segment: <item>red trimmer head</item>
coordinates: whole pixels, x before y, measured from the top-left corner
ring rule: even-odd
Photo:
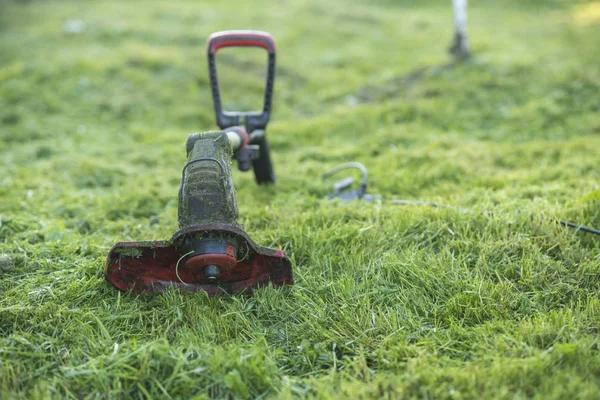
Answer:
[[[181,230],[168,242],[119,242],[110,251],[107,262],[106,279],[116,287],[124,291],[129,290],[136,294],[143,293],[155,293],[171,287],[192,291],[204,290],[211,296],[223,293],[232,293],[245,291],[251,294],[253,289],[270,283],[276,286],[291,284],[293,280],[290,262],[282,251],[259,246],[240,229],[229,225],[219,224],[204,224]],[[195,237],[204,247],[204,251],[182,253],[181,247],[175,244]],[[212,238],[232,238],[231,243]]]

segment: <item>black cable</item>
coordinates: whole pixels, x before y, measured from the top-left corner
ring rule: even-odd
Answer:
[[[571,222],[555,219],[556,222],[564,226],[565,226],[579,230],[587,233],[591,233],[593,234],[600,235],[600,230],[591,228],[583,225],[581,225]]]

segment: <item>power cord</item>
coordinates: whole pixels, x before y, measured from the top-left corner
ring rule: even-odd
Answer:
[[[379,199],[379,196],[375,195],[366,194],[368,179],[368,175],[366,167],[362,164],[358,162],[348,162],[337,167],[329,171],[322,175],[323,180],[343,170],[351,168],[355,168],[360,170],[362,174],[362,181],[358,189],[349,190],[355,180],[351,177],[344,178],[334,184],[334,192],[327,197],[330,199],[338,198],[346,202],[356,200],[361,200],[369,202]],[[440,203],[424,201],[395,199],[391,201],[391,204],[406,206],[428,206],[442,208],[448,208],[448,206]],[[548,218],[563,226],[575,229],[583,232],[600,235],[600,230],[588,227],[580,224],[553,218]],[[459,208],[459,212],[470,212],[467,209]]]
[[[563,226],[573,228],[579,231],[600,235],[600,230],[588,227],[587,226],[571,222],[553,218],[549,218],[549,219]],[[392,200],[391,203],[394,204],[399,205],[418,206],[422,205],[436,207],[444,208],[448,208],[448,206],[439,203],[423,201],[399,200]],[[470,210],[464,209],[459,209],[459,211],[463,212],[467,212]]]

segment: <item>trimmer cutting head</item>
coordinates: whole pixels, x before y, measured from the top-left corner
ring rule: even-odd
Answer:
[[[232,293],[245,291],[250,294],[256,288],[270,283],[276,286],[291,284],[293,280],[290,262],[282,251],[259,246],[241,229],[225,224],[204,224],[183,229],[177,232],[169,242],[118,242],[110,251],[107,262],[106,279],[120,290],[131,290],[134,294],[145,293],[156,293],[170,287],[191,291],[205,290],[210,296],[222,293]]]

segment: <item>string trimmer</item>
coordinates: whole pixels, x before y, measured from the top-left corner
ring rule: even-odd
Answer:
[[[231,156],[236,159],[240,170],[247,171],[253,166],[257,183],[263,183],[275,181],[265,135],[265,130],[270,114],[275,62],[275,46],[273,38],[267,32],[230,31],[213,34],[209,39],[207,45],[211,83],[217,122],[222,131],[192,134],[187,138],[187,162],[184,166],[179,194],[178,213],[179,230],[168,241],[146,242],[119,242],[111,250],[107,258],[106,279],[117,288],[135,293],[155,293],[171,287],[194,291],[205,290],[210,295],[243,291],[250,292],[257,287],[271,283],[276,286],[293,283],[291,265],[283,251],[259,246],[245,233],[237,222],[238,213],[230,167]],[[263,111],[258,113],[224,112],[221,105],[214,55],[220,47],[255,46],[265,48],[269,56]],[[237,126],[243,116],[246,129]]]

